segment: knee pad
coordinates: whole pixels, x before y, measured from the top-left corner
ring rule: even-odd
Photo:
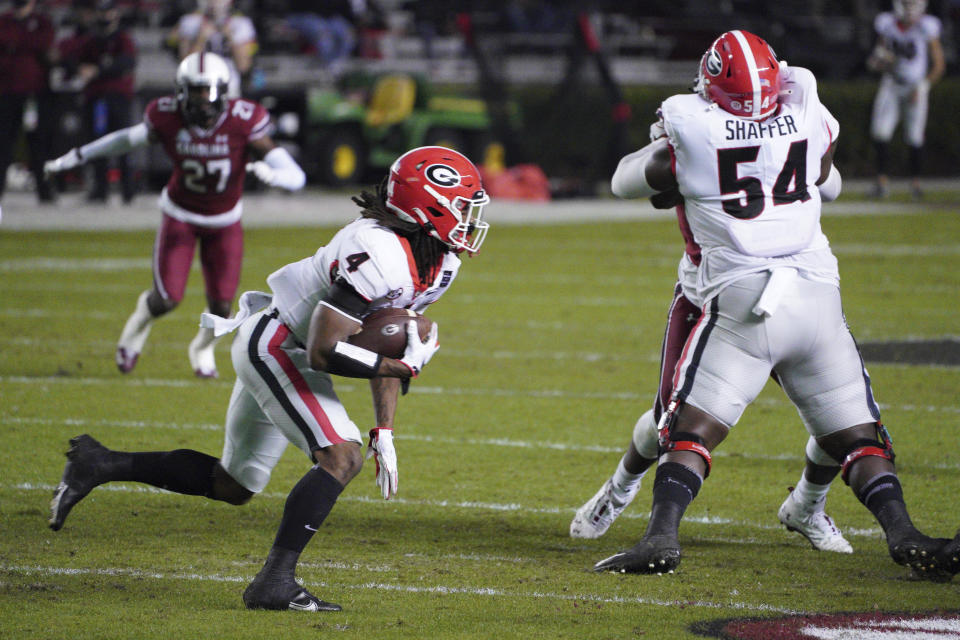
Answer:
[[[656,459],[659,454],[659,439],[658,426],[654,418],[654,413],[651,408],[643,414],[637,421],[633,429],[632,442],[637,452],[643,457],[649,459]]]
[[[875,456],[887,459],[892,463],[895,458],[891,440],[887,431],[881,423],[877,422],[875,426],[877,434],[877,439],[861,438],[853,443],[844,457],[841,467],[841,476],[844,482],[849,486],[849,472],[854,463],[863,457]]]
[[[701,456],[706,464],[704,479],[709,476],[712,466],[712,458],[710,452],[705,446],[701,437],[692,433],[676,431],[674,428],[676,419],[676,411],[678,407],[675,401],[670,406],[662,418],[659,433],[659,451],[660,455],[673,451],[690,451]]]

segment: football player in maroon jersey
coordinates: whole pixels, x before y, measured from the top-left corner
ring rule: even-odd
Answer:
[[[306,175],[287,151],[272,141],[270,116],[261,104],[240,98],[230,99],[226,94],[231,73],[225,61],[216,54],[201,52],[188,55],[179,65],[176,76],[176,95],[163,96],[147,105],[142,123],[108,134],[44,164],[47,175],[74,168],[90,160],[123,154],[151,143],[160,143],[173,164],[173,171],[159,198],[163,218],[156,239],[153,257],[153,287],[139,296],[134,312],[127,321],[117,345],[116,363],[121,373],[132,371],[142,350],[154,320],[174,309],[182,299],[198,241],[209,313],[229,318],[239,280],[243,249],[241,220],[243,183],[248,167],[263,183],[293,191],[303,188]],[[212,330],[202,327],[188,347],[189,363],[198,377],[215,377],[214,338]],[[256,160],[247,167],[251,154]]]

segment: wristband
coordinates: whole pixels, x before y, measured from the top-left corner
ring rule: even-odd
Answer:
[[[383,356],[371,351],[343,341],[338,341],[328,358],[327,371],[333,374],[357,378],[372,378],[377,375]]]

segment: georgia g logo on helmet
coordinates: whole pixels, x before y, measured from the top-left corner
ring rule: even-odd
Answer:
[[[461,181],[461,175],[453,168],[444,164],[433,164],[426,168],[424,174],[430,182],[442,187],[453,187],[459,185]]]
[[[722,59],[719,53],[715,48],[711,48],[707,53],[707,58],[705,63],[706,71],[712,76],[716,76],[720,74],[722,70]]]

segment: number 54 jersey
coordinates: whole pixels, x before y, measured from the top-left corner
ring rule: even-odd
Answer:
[[[157,137],[173,165],[172,174],[161,194],[160,202],[163,212],[179,220],[208,227],[225,227],[239,220],[242,210],[240,201],[246,169],[249,142],[267,135],[271,132],[270,116],[266,109],[258,103],[242,99],[231,99],[213,126],[207,129],[189,125],[183,117],[174,96],[165,96],[152,101],[145,110],[144,121],[149,130]]]
[[[696,94],[674,95],[662,103],[660,112],[673,156],[675,174],[685,203],[679,212],[703,252],[697,286],[705,301],[736,278],[782,265],[802,269],[809,278],[838,283],[836,261],[820,228],[821,199],[816,183],[821,173],[821,158],[837,138],[840,124],[818,100],[814,75],[804,68],[788,67],[781,71],[780,109],[774,115],[760,121],[737,117]]]

